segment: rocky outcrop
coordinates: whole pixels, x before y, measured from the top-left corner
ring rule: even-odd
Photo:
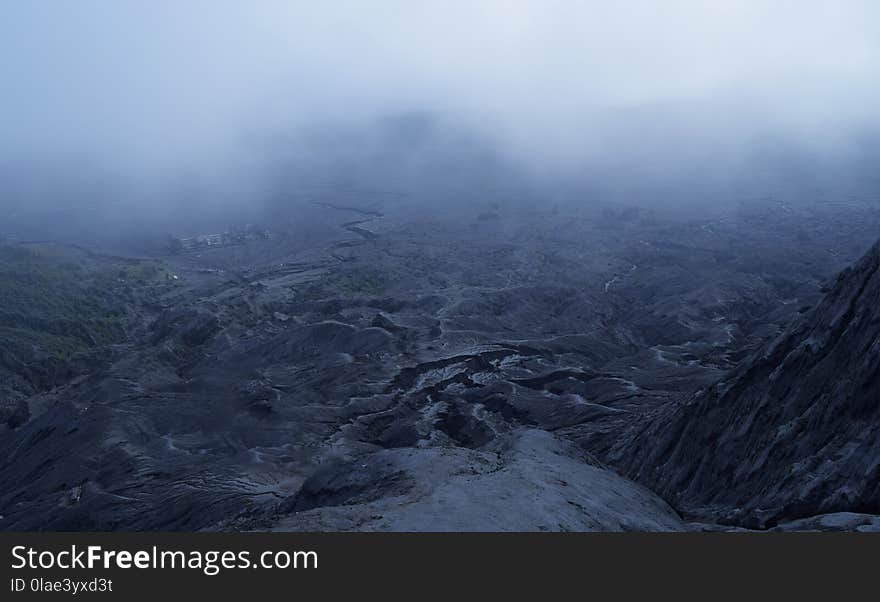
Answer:
[[[620,439],[609,456],[625,474],[649,486],[685,513],[725,523],[764,528],[795,519],[836,512],[880,513],[880,243],[875,244],[859,262],[842,272],[819,305],[726,379],[697,394],[687,403],[662,409]]]
[[[272,523],[271,530],[315,531],[319,530],[466,531],[681,531],[687,528],[673,510],[653,493],[594,462],[574,446],[540,429],[518,429],[505,441],[477,451],[455,447],[405,448],[384,450],[358,461],[327,466],[305,482],[300,492],[281,506],[281,513]]]
[[[152,332],[151,343],[156,344],[170,340],[176,343],[192,347],[196,347],[203,344],[220,330],[219,320],[213,313],[201,308],[179,308],[177,309],[167,310],[160,315],[152,326]]]

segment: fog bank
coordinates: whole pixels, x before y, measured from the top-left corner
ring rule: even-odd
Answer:
[[[880,60],[880,8],[874,2],[636,1],[616,6],[601,2],[338,2],[324,6],[283,0],[152,2],[82,0],[70,3],[37,1],[4,5],[0,22],[0,202],[9,222],[24,214],[48,233],[62,230],[91,207],[103,221],[179,220],[196,215],[253,213],[312,186],[377,187],[399,191],[432,207],[490,197],[652,203],[722,204],[737,196],[780,190],[795,197],[820,188],[849,188],[872,195],[880,100],[876,71]]]

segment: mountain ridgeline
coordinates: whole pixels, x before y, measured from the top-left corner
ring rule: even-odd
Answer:
[[[880,241],[854,265],[840,273],[823,300],[776,339],[720,382],[694,395],[689,402],[663,408],[634,427],[614,447],[609,457],[626,475],[652,488],[680,511],[695,518],[755,528],[768,528],[785,521],[834,512],[880,513]]]

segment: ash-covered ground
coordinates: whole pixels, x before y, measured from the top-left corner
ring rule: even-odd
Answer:
[[[853,482],[824,478],[839,489],[800,487],[766,493],[798,458],[781,452],[740,481],[711,484],[711,466],[688,467],[704,457],[754,458],[775,439],[754,432],[784,426],[750,411],[708,413],[724,423],[685,427],[695,417],[675,415],[705,395],[716,398],[730,376],[745,371],[774,339],[811,317],[839,284],[837,274],[862,256],[880,235],[880,206],[876,199],[799,204],[763,199],[690,219],[634,207],[489,205],[433,215],[408,207],[404,199],[380,203],[304,204],[296,216],[269,224],[271,239],[171,255],[158,250],[114,253],[48,242],[7,244],[2,249],[0,339],[0,530],[668,530],[750,528],[874,529],[879,525],[876,494],[838,495]],[[809,456],[841,465],[800,469],[806,480],[818,472],[868,470],[863,483],[876,479],[876,443],[865,444],[855,465],[841,455],[848,441]],[[859,415],[875,424],[880,384],[868,365],[850,388],[819,397],[800,394],[794,417],[831,395],[844,408],[859,386],[875,397]],[[763,496],[779,506],[768,523],[741,509]],[[785,440],[792,450],[807,444],[814,429],[835,428],[820,419],[797,426],[802,436]],[[733,424],[752,433],[741,446],[722,433]],[[826,378],[843,377],[850,364],[839,364]],[[801,364],[788,368],[788,382],[798,381]],[[773,391],[767,403],[786,400],[787,391]],[[681,443],[682,432],[693,432],[696,443]]]

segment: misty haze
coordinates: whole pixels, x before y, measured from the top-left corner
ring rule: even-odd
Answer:
[[[477,1],[376,2],[38,0],[3,3],[0,18],[0,531],[377,531],[563,531],[880,530],[880,5],[866,1]]]

